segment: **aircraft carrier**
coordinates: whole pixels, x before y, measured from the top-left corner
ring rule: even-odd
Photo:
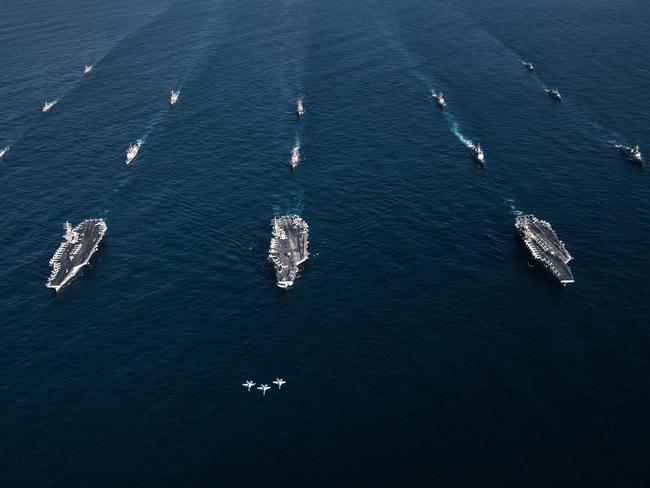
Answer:
[[[572,257],[565,247],[564,243],[560,241],[549,223],[531,215],[516,216],[515,224],[515,228],[535,260],[541,263],[558,281],[564,285],[575,282],[570,268],[568,264]]]
[[[300,217],[296,215],[289,215],[273,218],[272,223],[272,237],[269,252],[269,260],[274,264],[277,282],[277,287],[286,288],[292,286],[299,273],[299,265],[308,259],[309,255],[308,248],[308,239],[309,229],[307,223]]]
[[[71,280],[84,266],[88,264],[91,258],[96,251],[106,232],[107,226],[103,219],[86,219],[73,228],[69,222],[64,223],[64,240],[54,254],[49,263],[52,268],[51,274],[45,285],[57,291]]]

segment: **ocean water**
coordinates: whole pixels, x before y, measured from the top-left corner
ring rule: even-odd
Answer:
[[[613,143],[636,144],[650,156],[650,4],[644,1],[418,0],[328,1],[4,0],[0,25],[0,146],[12,146],[0,166],[0,487],[159,486],[650,486],[650,309],[649,300],[650,172],[620,157]],[[109,232],[90,268],[57,296],[44,287],[49,259],[61,240],[63,221],[105,217]],[[575,284],[564,289],[540,270],[528,268],[528,253],[514,235],[513,217],[521,211],[549,220],[574,257]],[[299,213],[309,222],[311,257],[292,290],[279,290],[266,257],[273,215]],[[289,382],[280,390],[245,392],[242,381],[270,382],[279,375]],[[128,143],[145,140],[135,165],[122,163]],[[465,145],[483,144],[488,164],[478,168]],[[302,164],[291,173],[287,159],[294,142],[301,144]],[[443,90],[449,104],[443,113],[431,101],[431,90]],[[303,96],[307,115],[300,121],[292,113],[296,96]],[[543,88],[557,86],[564,95],[561,105],[548,98]],[[168,92],[180,87],[180,104],[169,110]],[[43,102],[56,97],[59,103],[47,114],[39,112]],[[526,72],[520,61],[533,60],[536,72]],[[90,76],[82,77],[84,62],[96,65]]]

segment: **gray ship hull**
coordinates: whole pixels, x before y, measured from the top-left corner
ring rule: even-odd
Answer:
[[[628,159],[637,163],[642,164],[644,163],[644,160],[640,153],[635,153],[634,149],[630,147],[626,146],[617,146],[622,154],[628,158]]]
[[[301,217],[294,215],[273,218],[272,223],[272,237],[269,252],[269,260],[274,264],[277,282],[277,286],[281,288],[287,288],[292,286],[299,273],[299,265],[306,261],[309,257],[308,246],[308,239],[309,229],[307,224]]]
[[[86,219],[73,229],[66,223],[67,231],[63,241],[50,261],[52,272],[46,284],[47,287],[58,291],[72,280],[90,260],[96,251],[106,232],[107,228],[104,219]]]
[[[561,283],[565,285],[570,283],[574,283],[572,272],[568,264],[573,258],[567,250],[562,241],[560,241],[549,223],[530,215],[518,216],[515,221],[515,227],[519,235],[531,254],[533,259],[539,263]]]

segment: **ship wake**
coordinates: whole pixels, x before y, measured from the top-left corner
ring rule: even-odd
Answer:
[[[470,149],[474,147],[472,140],[465,136],[461,131],[458,122],[450,115],[447,117],[451,119],[451,130],[458,140],[462,142],[466,147]]]
[[[523,213],[522,211],[516,208],[516,202],[515,200],[510,198],[505,198],[504,203],[509,206],[511,214],[516,217],[516,216],[520,216],[524,214]]]

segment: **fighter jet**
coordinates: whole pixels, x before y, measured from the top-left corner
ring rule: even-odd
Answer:
[[[278,385],[278,389],[281,389],[281,386],[286,383],[286,381],[280,378],[276,378],[276,380],[272,382],[277,385]]]
[[[248,392],[255,384],[257,384],[250,380],[248,380],[243,384],[241,385],[246,388],[247,388]]]
[[[263,385],[257,387],[257,389],[262,391],[263,395],[265,395],[266,391],[271,388],[267,385],[265,384],[261,384]]]

